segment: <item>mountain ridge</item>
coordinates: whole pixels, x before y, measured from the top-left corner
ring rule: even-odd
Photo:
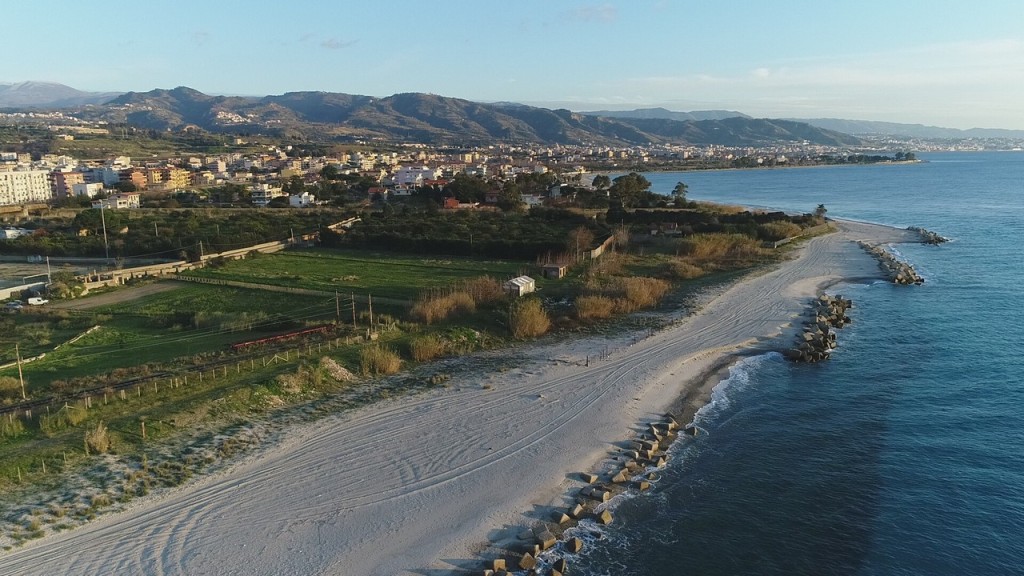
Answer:
[[[309,91],[259,97],[211,96],[187,87],[125,93],[102,105],[80,110],[81,117],[117,123],[126,123],[153,130],[176,130],[191,126],[217,132],[265,132],[283,136],[407,140],[428,143],[486,144],[496,142],[586,145],[640,145],[666,143],[705,145],[753,146],[805,141],[823,145],[854,146],[862,143],[859,138],[790,121],[743,118],[739,116],[716,119],[611,118],[561,109],[550,109],[509,103],[491,104],[424,93],[401,93],[382,98],[340,93]]]

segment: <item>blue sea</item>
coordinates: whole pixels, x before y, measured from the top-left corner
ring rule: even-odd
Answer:
[[[900,226],[919,225],[953,239],[942,246],[900,245],[895,249],[927,279],[922,286],[900,286],[879,282],[833,288],[854,301],[853,324],[838,333],[839,348],[828,362],[792,365],[774,353],[750,358],[735,366],[695,422],[706,434],[676,443],[673,456],[652,492],[620,501],[615,522],[570,565],[574,575],[881,575],[976,576],[1024,574],[1024,218],[1024,153],[920,153],[925,164],[646,174],[655,191],[668,193],[678,180],[689,185],[689,198],[805,212],[824,203],[832,216]]]

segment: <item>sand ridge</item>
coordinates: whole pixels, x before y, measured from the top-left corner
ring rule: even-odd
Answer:
[[[669,328],[633,343],[629,334],[612,343],[607,359],[584,361],[610,344],[597,339],[515,350],[524,359],[511,371],[454,377],[450,387],[387,401],[298,426],[256,456],[215,474],[69,532],[52,535],[0,556],[0,574],[396,574],[439,575],[465,568],[481,569],[481,548],[544,517],[551,505],[561,504],[576,472],[593,470],[637,425],[656,418],[687,392],[700,397],[701,376],[727,355],[753,348],[767,349],[778,344],[778,335],[793,328],[809,299],[824,287],[843,280],[881,277],[877,263],[853,242],[862,239],[874,244],[915,239],[909,232],[874,225],[842,221],[839,232],[809,240],[790,261],[736,283]]]

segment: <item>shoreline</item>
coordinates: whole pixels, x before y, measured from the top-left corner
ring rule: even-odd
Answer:
[[[809,240],[797,250],[795,259],[739,279],[666,328],[634,343],[629,336],[597,338],[506,350],[492,357],[504,360],[496,369],[485,356],[471,359],[474,373],[453,378],[451,387],[384,402],[295,427],[257,455],[192,484],[124,511],[0,554],[0,571],[25,574],[50,573],[88,574],[127,570],[134,573],[248,574],[255,565],[263,573],[437,574],[481,570],[489,546],[517,535],[525,526],[550,518],[550,508],[579,486],[578,474],[596,469],[641,425],[675,407],[695,414],[733,363],[745,355],[772,350],[797,329],[807,302],[824,288],[852,279],[881,278],[876,261],[853,242],[864,239],[877,243],[910,241],[917,235],[894,228],[842,221],[838,232]],[[608,357],[596,360],[595,350],[614,348]]]

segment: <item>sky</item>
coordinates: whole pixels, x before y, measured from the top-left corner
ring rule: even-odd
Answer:
[[[52,81],[89,91],[137,91],[188,86],[209,94],[262,95],[308,90],[382,96],[405,92],[425,92],[483,102],[507,101],[576,111],[662,107],[678,111],[730,109],[761,118],[837,118],[912,123],[964,129],[974,127],[1024,129],[1024,0],[814,0],[734,0],[728,3],[703,0],[436,0],[432,2],[396,0],[290,0],[282,3],[259,0],[76,0],[34,0],[4,6],[0,82]]]

